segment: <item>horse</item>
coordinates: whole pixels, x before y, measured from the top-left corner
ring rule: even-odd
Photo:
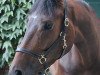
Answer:
[[[54,75],[100,75],[100,40],[99,42],[100,37],[98,36],[96,27],[97,21],[96,15],[94,14],[93,10],[90,6],[89,4],[82,0],[36,0],[36,1],[33,6],[30,10],[28,14],[27,21],[28,19],[27,24],[26,31],[22,41],[21,42],[17,47],[16,51],[15,56],[11,64],[10,69],[8,75],[43,75],[48,73],[48,67],[49,69],[51,74]]]

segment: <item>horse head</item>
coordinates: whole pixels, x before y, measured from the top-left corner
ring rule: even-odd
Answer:
[[[58,59],[65,54],[71,49],[74,39],[74,30],[72,21],[68,17],[66,2],[66,0],[65,1],[61,0],[37,0],[32,8],[29,13],[28,18],[27,26],[25,35],[21,42],[18,46],[16,50],[16,53],[10,68],[9,75],[41,75],[41,73],[45,72],[50,65],[51,65]]]

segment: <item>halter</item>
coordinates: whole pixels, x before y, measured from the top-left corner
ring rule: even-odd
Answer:
[[[59,36],[50,47],[41,53],[38,53],[34,52],[31,50],[24,48],[18,48],[17,46],[16,52],[21,52],[29,55],[32,56],[32,57],[37,59],[41,65],[45,66],[44,70],[45,68],[45,74],[47,74],[48,66],[45,65],[45,63],[46,63],[48,58],[47,57],[50,52],[53,52],[51,51],[55,49],[57,44],[60,42],[58,41],[63,41],[62,54],[59,56],[62,57],[63,56],[67,47],[67,43],[66,39],[65,39],[67,34],[66,34],[65,30],[69,25],[69,19],[67,17],[67,10],[66,5],[67,7],[66,2],[66,0],[64,0],[64,4],[65,10],[64,11],[65,15],[64,20],[65,18],[64,22],[64,26],[59,35]]]

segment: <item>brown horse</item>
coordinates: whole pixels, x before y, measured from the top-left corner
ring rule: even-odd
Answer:
[[[46,73],[48,67],[50,67],[50,71],[52,75],[100,75],[100,50],[99,46],[100,46],[99,42],[99,38],[96,31],[96,17],[91,8],[87,3],[81,0],[37,0],[36,2],[29,13],[27,25],[27,29],[24,37],[22,41],[18,46],[16,50],[16,53],[12,63],[9,71],[9,75],[41,75],[44,73]]]

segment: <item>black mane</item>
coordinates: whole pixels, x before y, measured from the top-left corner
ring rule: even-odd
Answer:
[[[46,15],[49,16],[47,15],[52,16],[53,16],[57,13],[55,13],[55,9],[60,8],[58,9],[62,8],[62,4],[63,5],[61,1],[62,0],[36,0],[36,1],[33,6],[29,13],[30,14],[31,14],[36,11],[36,12],[41,14],[41,13]]]

